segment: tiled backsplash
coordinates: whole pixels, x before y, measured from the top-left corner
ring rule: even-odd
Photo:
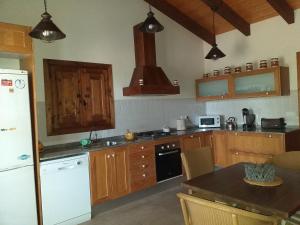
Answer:
[[[275,118],[284,117],[288,125],[298,125],[298,108],[297,91],[291,91],[291,95],[289,96],[274,97],[258,98],[253,98],[233,100],[206,102],[206,114],[218,114],[223,115],[227,118],[233,116],[237,118],[238,125],[243,123],[242,116],[242,108],[252,109],[254,114],[256,115],[256,123],[260,124],[260,118]]]
[[[124,134],[127,128],[133,131],[140,131],[160,129],[165,125],[172,127],[176,127],[176,120],[182,116],[188,115],[194,124],[197,124],[197,115],[207,115],[218,114],[223,115],[227,118],[233,116],[237,118],[238,124],[242,124],[242,108],[252,109],[256,116],[256,123],[260,124],[260,119],[264,117],[269,118],[273,118],[284,117],[288,125],[298,125],[298,108],[297,91],[292,91],[290,96],[259,98],[255,98],[220,101],[209,101],[205,103],[198,102],[193,99],[141,99],[115,100],[115,112],[116,128],[111,130],[97,131],[98,137],[106,137]],[[38,102],[38,115],[39,133],[40,139],[44,145],[48,145],[59,144],[78,141],[83,138],[87,138],[90,133],[83,133],[63,135],[53,136],[47,136],[46,129],[45,102]]]
[[[192,122],[196,124],[197,116],[201,114],[205,114],[205,104],[197,102],[193,99],[132,99],[128,100],[115,100],[115,112],[116,128],[111,130],[97,131],[98,137],[106,137],[124,134],[127,128],[133,131],[140,131],[160,129],[165,125],[172,127],[176,127],[176,119],[178,119],[182,116],[188,115],[192,121]],[[46,131],[46,127],[45,102],[38,102],[38,117],[39,133],[40,139],[45,146],[50,145],[78,141],[83,138],[87,138],[89,134],[87,133],[83,133],[54,136],[47,136]]]

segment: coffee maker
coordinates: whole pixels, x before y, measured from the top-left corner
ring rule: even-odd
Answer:
[[[246,130],[252,129],[255,128],[255,114],[252,113],[249,109],[245,108],[242,109],[243,123],[243,129]]]

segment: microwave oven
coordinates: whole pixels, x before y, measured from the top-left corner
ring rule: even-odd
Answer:
[[[219,115],[208,115],[206,116],[199,116],[199,128],[212,128],[221,127],[222,121],[221,122],[222,117]]]

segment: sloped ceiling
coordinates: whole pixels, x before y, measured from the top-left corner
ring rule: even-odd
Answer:
[[[294,22],[294,10],[300,7],[300,0],[144,0],[157,9],[189,30],[194,33],[198,33],[198,36],[209,43],[211,42],[213,38],[209,37],[212,33],[212,13],[211,6],[217,6],[218,10],[215,17],[215,26],[216,34],[220,34],[226,32],[236,29],[239,29],[244,35],[251,35],[250,24],[254,23],[276,16],[280,15],[284,21],[286,21],[287,25]],[[199,28],[201,32],[199,33]]]

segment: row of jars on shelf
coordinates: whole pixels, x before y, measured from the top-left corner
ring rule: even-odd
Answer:
[[[238,66],[233,69],[230,66],[226,66],[224,69],[224,74],[226,75],[231,74],[232,70],[235,72],[233,73],[238,73],[242,72],[242,66]],[[258,69],[264,69],[268,68],[268,61],[266,60],[260,60]],[[277,58],[271,58],[270,62],[270,66],[273,67],[278,67],[279,65],[279,59]],[[252,62],[248,62],[245,67],[245,71],[252,71],[254,68],[254,66]],[[215,76],[219,76],[220,74],[220,70],[214,70],[212,75]],[[203,78],[207,78],[211,76],[211,73],[205,73],[204,75],[203,73]]]

